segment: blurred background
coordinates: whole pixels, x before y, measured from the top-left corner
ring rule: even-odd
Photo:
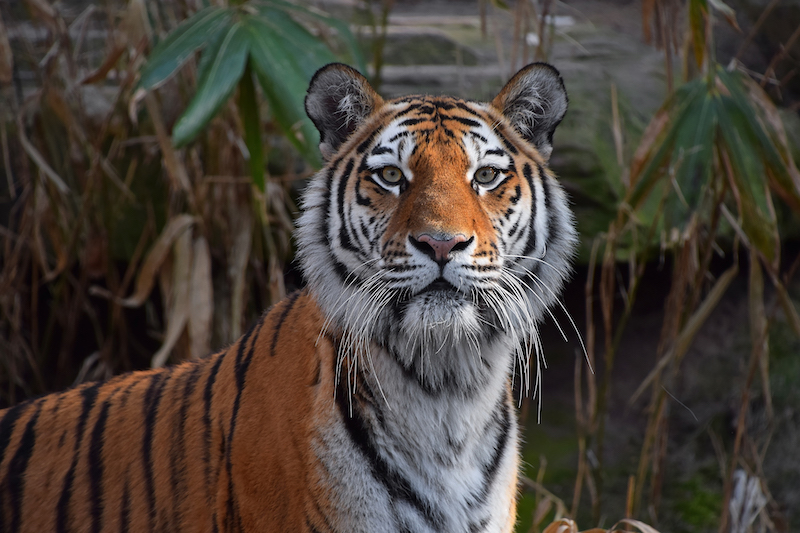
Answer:
[[[385,97],[424,92],[490,100],[520,66],[546,60],[562,71],[571,106],[556,134],[551,164],[571,196],[581,234],[581,250],[570,286],[542,330],[547,360],[540,397],[520,399],[525,467],[518,532],[538,532],[554,518],[574,517],[582,527],[609,526],[622,517],[638,518],[664,531],[800,531],[800,256],[800,177],[796,165],[800,143],[800,13],[799,0],[417,0],[220,1],[199,0],[18,0],[0,5],[0,407],[86,381],[201,356],[236,339],[266,308],[303,283],[294,265],[291,235],[300,190],[319,165],[316,131],[304,117],[302,102],[310,76],[325,63],[342,60],[359,68]]]

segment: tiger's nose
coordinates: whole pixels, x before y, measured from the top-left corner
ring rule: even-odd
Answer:
[[[463,234],[459,234],[452,236],[445,234],[433,235],[426,233],[422,233],[417,239],[409,235],[409,240],[413,246],[430,257],[439,264],[448,261],[451,252],[465,249],[473,241],[472,237],[468,239]]]

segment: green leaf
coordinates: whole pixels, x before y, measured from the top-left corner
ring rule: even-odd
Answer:
[[[142,69],[138,87],[148,90],[154,89],[171,77],[186,60],[191,57],[194,52],[205,45],[228,26],[233,14],[232,10],[213,6],[202,9],[181,24],[153,49],[146,63]]]
[[[227,29],[212,60],[204,72],[204,77],[199,80],[197,92],[187,108],[175,124],[173,131],[173,142],[177,148],[187,144],[203,129],[233,92],[243,73],[248,53],[249,45],[248,33],[242,22],[236,22]]]
[[[263,16],[250,16],[246,21],[250,39],[250,53],[253,61],[252,65],[270,105],[270,110],[277,124],[306,159],[314,164],[320,164],[316,145],[319,139],[316,130],[305,115],[304,101],[309,79],[318,68],[334,59],[332,53],[303,28],[282,12],[281,16],[268,20]]]
[[[362,72],[366,72],[366,66],[361,49],[355,37],[346,22],[330,16],[319,10],[295,4],[282,0],[263,0],[261,1],[252,3],[257,6],[274,6],[287,11],[294,11],[304,16],[321,22],[336,30],[338,37],[345,45],[349,54],[349,59],[352,65]]]
[[[743,230],[754,247],[772,264],[776,259],[778,251],[778,239],[777,224],[771,206],[765,173],[757,139],[757,132],[749,121],[746,112],[731,97],[721,96],[720,101],[719,123],[725,151],[730,160],[732,168],[732,186],[736,188],[736,196]]]
[[[244,130],[244,140],[249,152],[249,161],[252,183],[260,192],[264,193],[265,187],[264,168],[265,170],[264,152],[261,137],[259,109],[258,108],[250,63],[249,62],[239,83],[239,99],[238,106]]]
[[[651,148],[645,159],[642,170],[636,176],[632,173],[631,180],[634,185],[627,200],[628,204],[635,208],[644,200],[655,185],[663,176],[663,168],[672,151],[676,137],[681,128],[682,123],[687,119],[691,105],[697,98],[702,96],[705,83],[697,79],[678,88],[662,109],[671,119]]]
[[[744,74],[737,72],[729,73],[720,67],[718,74],[719,81],[729,93],[731,98],[747,123],[760,150],[760,156],[766,167],[766,171],[778,193],[782,195],[790,205],[796,209],[800,202],[800,195],[792,175],[793,164],[789,150],[784,150],[776,132],[768,133],[753,103],[755,99],[761,96],[768,99],[765,95],[751,95],[745,84],[755,85],[748,79],[744,79]]]
[[[299,72],[303,72],[307,77],[303,85],[307,85],[309,79],[318,69],[326,64],[336,61],[336,57],[325,44],[285,12],[279,9],[263,7],[259,9],[259,15],[248,17],[249,21],[260,26],[262,30],[268,33],[270,37],[274,37],[273,43],[275,51],[278,51],[297,66]]]
[[[703,192],[708,186],[711,176],[711,165],[713,158],[712,147],[717,126],[717,106],[713,95],[705,91],[689,102],[682,120],[675,125],[675,138],[672,154],[671,164],[674,174],[674,193],[667,201],[666,209],[667,223],[677,227],[682,227],[684,223],[697,208]]]

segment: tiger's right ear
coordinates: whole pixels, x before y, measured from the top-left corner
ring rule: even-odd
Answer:
[[[318,70],[311,80],[305,102],[306,113],[320,132],[320,151],[325,161],[329,160],[342,144],[372,112],[383,104],[383,100],[369,84],[365,77],[349,66],[337,63],[332,63]]]

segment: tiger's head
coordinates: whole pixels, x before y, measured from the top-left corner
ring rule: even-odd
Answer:
[[[306,111],[321,134],[320,148],[327,165],[313,177],[304,197],[303,212],[298,223],[298,255],[309,286],[328,320],[328,326],[341,332],[340,357],[369,356],[371,345],[384,348],[427,388],[470,387],[498,362],[496,353],[516,352],[524,370],[532,348],[538,350],[537,323],[556,299],[568,274],[576,240],[573,218],[563,190],[547,167],[554,131],[566,112],[567,98],[562,79],[553,67],[542,63],[529,65],[517,73],[489,104],[437,96],[412,96],[384,101],[358,72],[340,63],[323,67],[312,79],[306,100]]]

